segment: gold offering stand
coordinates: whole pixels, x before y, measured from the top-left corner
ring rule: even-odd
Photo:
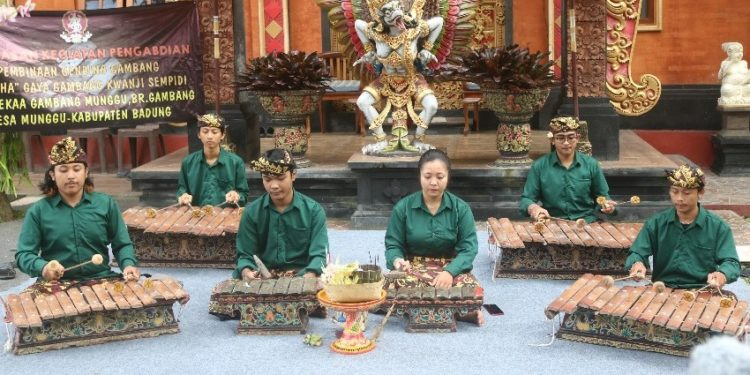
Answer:
[[[331,350],[338,353],[351,355],[367,353],[375,348],[375,342],[369,339],[365,336],[366,322],[367,315],[369,310],[373,309],[383,303],[386,297],[386,291],[381,290],[380,297],[376,299],[360,302],[337,302],[332,300],[328,295],[324,289],[318,292],[317,297],[321,305],[343,312],[346,318],[343,334],[330,345]]]

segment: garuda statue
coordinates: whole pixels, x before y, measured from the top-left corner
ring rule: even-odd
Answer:
[[[422,10],[425,0],[415,0],[408,14],[403,10],[401,2],[397,0],[368,0],[370,15],[376,15],[376,19],[370,22],[359,19],[355,21],[356,32],[366,52],[355,64],[364,62],[372,65],[379,74],[377,78],[364,89],[357,101],[357,105],[363,113],[375,137],[376,142],[365,146],[362,151],[365,154],[386,154],[398,151],[421,153],[433,147],[425,142],[425,132],[438,108],[438,102],[433,92],[420,72],[432,61],[437,62],[436,56],[431,52],[443,26],[443,18],[435,17],[426,20],[422,20]],[[389,114],[393,122],[391,140],[387,138],[382,126]],[[412,143],[407,137],[407,122],[409,118],[417,126]],[[383,109],[379,112],[373,105],[384,99]],[[421,104],[422,110],[418,115],[414,109],[415,103]]]
[[[329,10],[328,15],[332,31],[339,33],[338,44],[344,54],[359,64],[367,64],[379,76],[363,90],[357,104],[364,114],[376,141],[362,148],[363,153],[382,156],[419,153],[432,148],[425,140],[425,132],[438,108],[436,96],[425,81],[423,73],[427,69],[435,70],[445,62],[469,52],[474,44],[477,20],[475,16],[479,6],[478,0],[315,0],[320,7]],[[390,115],[393,123],[391,137],[387,136],[382,127]],[[412,140],[407,137],[407,124],[409,120],[417,126]],[[379,101],[382,111],[374,107]],[[422,110],[418,114],[415,106],[421,106]]]

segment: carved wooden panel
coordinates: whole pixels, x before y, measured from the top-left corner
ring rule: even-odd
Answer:
[[[630,65],[632,61],[640,14],[641,0],[580,0],[576,5],[578,68],[579,96],[602,96],[602,85],[614,108],[621,115],[638,116],[652,109],[659,100],[661,92],[661,83],[658,78],[650,74],[645,74],[637,80],[630,74]],[[563,0],[548,0],[550,29],[550,46],[555,63],[556,75],[560,70],[559,62],[562,51],[562,41],[561,27],[567,27],[567,22],[561,19]],[[602,59],[605,65],[602,71]],[[571,95],[570,88],[567,95]]]
[[[505,5],[503,1],[493,0],[481,0],[479,10],[474,18],[470,21],[474,28],[471,44],[471,48],[475,49],[483,46],[500,47],[504,46],[506,38],[505,35],[505,26],[506,20]]]
[[[606,91],[606,11],[606,2],[599,0],[578,0],[576,4],[576,30],[577,52],[577,71],[578,91],[579,97],[606,97]],[[568,96],[572,95],[572,87],[568,88]]]
[[[232,0],[198,0],[202,45],[203,58],[204,90],[206,103],[216,103],[216,83],[219,79],[219,99],[221,104],[235,104],[235,75]],[[213,7],[216,2],[219,8],[220,57],[218,61],[220,72],[217,78],[216,66],[217,62],[214,58],[214,46],[212,20]]]

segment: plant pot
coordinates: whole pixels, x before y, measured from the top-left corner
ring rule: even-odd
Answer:
[[[487,107],[495,113],[499,120],[497,132],[497,147],[500,157],[490,165],[495,166],[504,166],[530,163],[529,152],[531,137],[531,130],[530,121],[534,114],[542,108],[550,92],[549,88],[534,89],[518,92],[513,92],[495,89],[482,89]]]
[[[317,109],[321,96],[321,92],[316,90],[293,90],[291,91],[257,91],[250,93],[258,98],[260,107],[270,121],[266,125],[271,125],[274,130],[266,133],[273,134],[275,147],[285,149],[290,152],[299,168],[307,167],[312,163],[305,157],[308,149],[309,136],[305,127],[305,119],[313,114]]]

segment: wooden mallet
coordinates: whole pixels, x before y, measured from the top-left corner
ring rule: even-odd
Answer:
[[[615,282],[630,279],[634,277],[628,276],[616,279],[611,276],[604,276],[601,281],[600,284],[608,288],[613,286]],[[653,290],[659,293],[663,292],[665,289],[665,284],[660,281],[655,281],[652,286]]]
[[[70,267],[64,269],[65,272],[81,267],[88,264],[92,263],[96,265],[99,265],[103,263],[103,256],[99,254],[96,254],[92,256],[90,260]]]
[[[575,229],[582,229],[586,227],[586,222],[584,219],[580,218],[574,221],[556,217],[550,216],[544,216],[543,218],[539,219],[534,223],[534,227],[536,231],[540,233],[544,231],[545,222],[549,220],[553,220],[567,223],[573,225]]]

